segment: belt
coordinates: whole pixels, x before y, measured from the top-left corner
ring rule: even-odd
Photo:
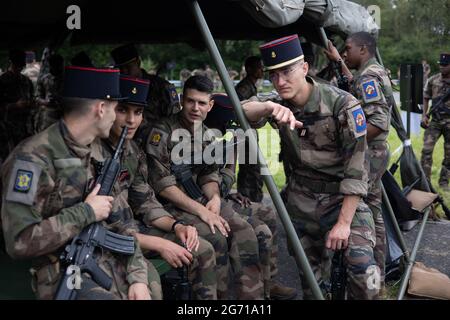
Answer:
[[[332,182],[320,180],[315,180],[301,176],[295,176],[295,180],[298,184],[307,188],[313,192],[316,193],[330,193],[328,194],[340,193],[340,182]]]

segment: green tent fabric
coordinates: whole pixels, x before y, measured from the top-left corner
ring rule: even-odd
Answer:
[[[197,47],[204,46],[186,0],[175,0],[129,1],[117,4],[104,0],[90,1],[82,0],[36,1],[27,0],[4,2],[0,14],[0,48],[47,46],[50,41],[57,42],[71,34],[72,44],[114,44],[130,42],[145,43],[164,43],[185,42]],[[244,40],[266,40],[291,34],[298,33],[309,41],[320,44],[320,38],[317,28],[323,25],[328,33],[337,33],[344,35],[357,30],[372,30],[373,26],[367,24],[369,14],[365,8],[353,2],[342,0],[305,0],[305,9],[293,22],[279,25],[262,24],[250,14],[247,7],[251,0],[198,0],[213,35],[215,39]],[[78,5],[81,11],[81,30],[67,30],[66,21],[70,15],[66,11],[70,5]],[[303,2],[303,0],[284,0],[284,5]],[[257,1],[267,3],[282,3],[278,1]]]

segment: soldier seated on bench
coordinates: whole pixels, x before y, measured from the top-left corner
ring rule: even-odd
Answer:
[[[93,157],[100,162],[114,154],[114,147],[119,139],[123,127],[128,126],[128,132],[121,158],[121,172],[114,190],[114,197],[122,203],[120,211],[113,207],[113,218],[118,219],[122,216],[135,217],[140,226],[140,232],[135,235],[143,251],[153,257],[158,254],[174,268],[178,268],[188,264],[190,272],[189,277],[192,283],[193,291],[193,298],[200,300],[217,298],[217,290],[215,278],[215,265],[214,250],[211,244],[198,236],[196,228],[188,225],[181,220],[176,220],[158,201],[152,188],[147,182],[147,167],[145,155],[132,139],[143,119],[143,112],[147,105],[148,80],[131,78],[122,76],[120,80],[121,94],[129,99],[120,102],[116,108],[116,117],[108,138],[98,141],[93,147]],[[158,274],[150,263],[151,272],[149,282],[153,299],[162,299],[160,280]]]

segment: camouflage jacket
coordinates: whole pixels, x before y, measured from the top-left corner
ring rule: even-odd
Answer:
[[[156,75],[148,74],[145,70],[141,69],[143,78],[150,81],[148,96],[148,108],[145,108],[144,115],[145,119],[151,123],[159,120],[159,118],[172,115],[180,111],[181,108],[177,92],[175,86],[168,81]]]
[[[111,216],[116,219],[123,215],[129,219],[134,217],[145,223],[147,226],[151,226],[153,221],[164,216],[171,216],[158,201],[152,188],[147,182],[148,171],[146,162],[145,155],[133,141],[126,141],[124,149],[121,155],[121,172],[117,182],[113,190],[113,196],[115,199]],[[107,158],[112,157],[115,150],[114,145],[109,139],[103,139],[92,148],[92,157],[101,163]]]
[[[250,79],[249,77],[246,77],[240,81],[236,86],[235,88],[237,93],[240,100],[245,100],[257,95],[257,89],[255,85]]]
[[[438,98],[446,94],[447,90],[450,90],[450,80],[444,80],[441,73],[439,73],[429,78],[424,89],[424,98],[429,100]],[[445,103],[446,107],[450,108],[450,99]]]
[[[53,75],[48,73],[39,80],[37,84],[37,91],[36,96],[39,98],[50,101],[51,105],[59,105],[62,91],[62,79]]]
[[[83,202],[93,180],[94,170],[91,160],[91,148],[80,145],[74,141],[62,120],[42,132],[26,140],[15,149],[2,166],[2,178],[3,188],[1,217],[7,252],[14,258],[32,258],[35,268],[41,269],[55,261],[65,244],[75,236],[80,233],[82,229],[95,221],[95,215],[91,206]],[[121,280],[131,285],[136,282],[147,283],[147,268],[138,245],[132,257],[117,256],[105,250],[99,259],[99,266],[111,276],[110,262],[124,270],[126,278]],[[108,230],[119,233],[125,230],[119,223],[108,225],[102,222]],[[50,284],[54,287],[51,291],[55,293],[60,267],[55,267],[56,275]],[[50,279],[38,279],[38,284],[41,280],[48,284]]]
[[[382,66],[378,64],[375,58],[372,58],[355,74],[351,86],[351,92],[361,103],[368,123],[382,130],[382,133],[373,139],[373,142],[380,141],[386,141],[389,133],[391,117],[391,109],[392,105],[390,101],[393,96],[390,80],[386,71]]]
[[[176,178],[171,171],[172,158],[171,157],[172,151],[178,155],[179,150],[172,150],[176,147],[180,147],[188,138],[184,138],[184,141],[179,140],[181,135],[189,134],[189,143],[193,153],[203,152],[208,143],[204,141],[196,141],[193,139],[198,139],[202,140],[202,137],[191,136],[181,122],[178,114],[173,116],[161,119],[159,123],[152,128],[143,147],[146,153],[149,172],[148,179],[157,194],[166,188],[174,185],[178,186],[181,190],[185,191],[182,185],[178,183]],[[206,165],[202,164],[193,164],[191,171],[195,182],[199,187],[210,182],[215,182],[220,183],[217,165]],[[202,131],[202,135],[208,130],[203,124]],[[177,138],[176,134],[181,134]],[[185,155],[180,157],[184,159]]]
[[[368,165],[365,159],[365,154],[367,150],[366,133],[366,123],[364,113],[359,102],[351,95],[333,86],[318,83],[307,76],[307,81],[313,85],[313,90],[307,104],[301,108],[295,106],[289,102],[281,99],[278,95],[254,97],[250,100],[266,101],[270,100],[290,108],[297,119],[303,123],[304,127],[293,131],[287,126],[281,126],[279,130],[280,138],[286,146],[285,155],[292,169],[293,179],[303,177],[310,180],[339,183],[339,192],[344,195],[358,195],[363,196],[367,195]],[[252,127],[262,127],[268,119],[262,119],[256,123],[252,123]]]

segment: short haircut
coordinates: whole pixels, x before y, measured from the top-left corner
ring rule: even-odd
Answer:
[[[66,115],[84,116],[85,115],[91,110],[92,105],[98,101],[100,100],[72,97],[63,97],[62,100],[62,106],[63,114]]]
[[[258,67],[262,65],[262,61],[260,57],[256,56],[251,56],[246,59],[244,64],[246,72],[249,73],[249,71],[254,70]]]
[[[26,55],[25,51],[17,49],[11,49],[9,52],[9,59],[13,65],[20,67],[22,67],[26,65]]]
[[[183,90],[183,95],[185,95],[186,91],[189,89],[194,89],[201,92],[209,94],[212,94],[214,89],[214,85],[213,83],[208,77],[199,75],[194,75],[196,76],[192,76],[185,82]]]
[[[351,35],[350,35],[349,39],[359,46],[366,46],[370,55],[374,56],[376,55],[377,43],[375,37],[373,37],[370,33],[366,32],[358,32]]]

